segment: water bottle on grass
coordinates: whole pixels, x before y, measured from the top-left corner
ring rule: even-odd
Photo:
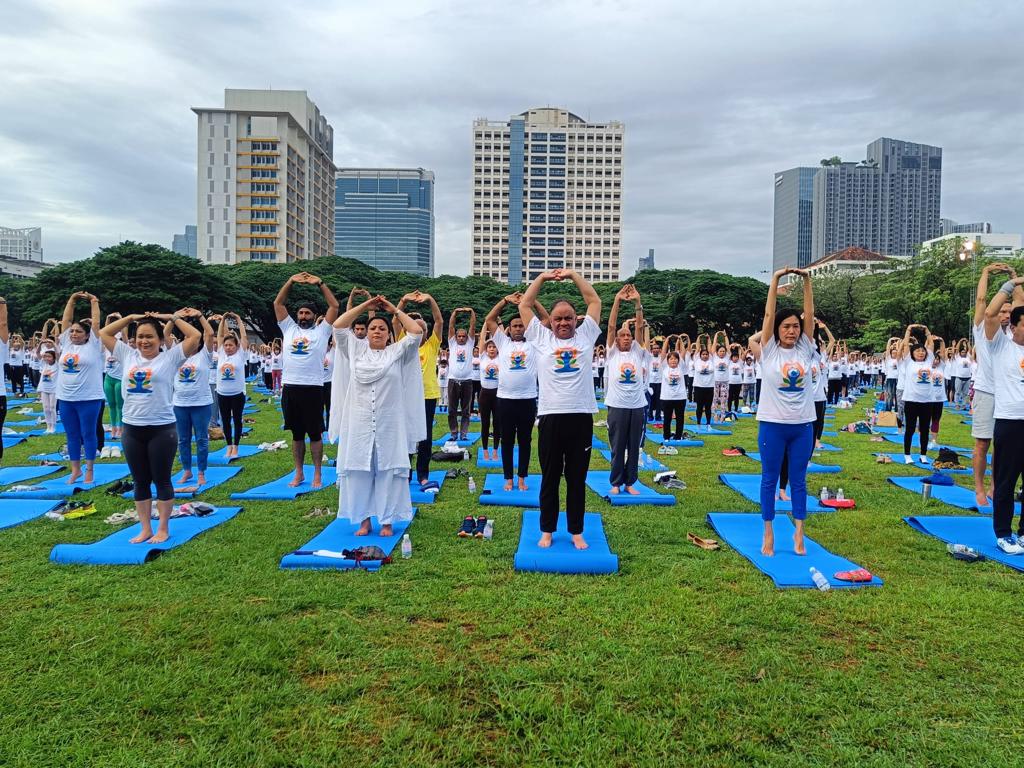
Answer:
[[[410,537],[407,533],[403,535],[401,543],[401,555],[403,559],[409,559],[412,555],[412,546]]]
[[[493,519],[488,519],[485,525],[483,533],[483,538],[486,540],[490,540],[493,536]]]
[[[812,580],[817,588],[821,591],[825,592],[831,590],[831,585],[827,579],[819,570],[812,566],[809,570]]]
[[[473,476],[469,476],[468,483],[468,488],[469,492],[474,493],[476,490],[476,484]]]

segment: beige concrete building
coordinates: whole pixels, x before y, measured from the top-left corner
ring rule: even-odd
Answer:
[[[224,108],[192,107],[197,116],[197,258],[206,263],[232,263],[251,260],[289,262],[334,254],[334,190],[333,129],[304,91],[226,89]]]
[[[502,122],[478,119],[473,124],[473,191],[472,272],[513,284],[529,281],[542,271],[559,267],[573,268],[590,281],[619,280],[622,243],[623,124],[619,122],[591,123],[562,108],[535,108]]]

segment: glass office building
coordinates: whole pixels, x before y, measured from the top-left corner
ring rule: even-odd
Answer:
[[[434,173],[423,169],[364,169],[344,168],[337,171],[335,178],[335,255],[356,259],[383,271],[402,271],[425,276],[434,276]]]

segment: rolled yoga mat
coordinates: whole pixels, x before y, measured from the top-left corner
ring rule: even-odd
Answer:
[[[771,578],[777,587],[814,589],[815,585],[810,575],[810,568],[814,567],[826,577],[833,588],[845,589],[869,586],[882,586],[883,582],[875,575],[870,582],[851,583],[836,579],[834,573],[858,569],[862,566],[830,552],[805,534],[806,555],[797,555],[793,550],[793,534],[796,528],[787,516],[777,517],[774,522],[775,552],[771,557],[761,554],[763,522],[757,513],[712,512],[707,515],[707,522],[727,544],[748,560],[759,570]]]
[[[972,516],[915,516],[903,518],[906,523],[916,530],[947,543],[963,544],[972,547],[987,558],[1001,563],[1019,571],[1024,571],[1024,555],[1010,555],[999,550],[996,544],[991,518]]]
[[[481,505],[513,506],[524,507],[538,506],[540,502],[541,475],[528,475],[526,479],[527,485],[527,491],[518,490],[518,477],[513,478],[513,490],[504,491],[504,478],[502,474],[488,474],[485,479],[483,490],[478,500]]]
[[[638,481],[632,487],[641,493],[635,495],[629,493],[623,489],[617,494],[611,494],[610,471],[591,471],[587,475],[586,483],[589,488],[614,506],[654,505],[661,506],[670,506],[676,504],[676,499],[673,494],[659,492]]]
[[[931,484],[931,498],[958,508],[977,511],[988,515],[992,514],[991,504],[980,507],[977,504],[974,491],[957,485],[943,485]],[[903,477],[889,477],[888,482],[910,492],[922,495],[923,478],[915,476],[905,476]]]
[[[539,510],[524,510],[519,544],[514,559],[514,566],[517,571],[568,574],[609,574],[618,572],[618,556],[611,552],[605,535],[601,516],[597,513],[585,513],[583,535],[588,544],[588,549],[576,550],[567,531],[565,513],[561,511],[551,547],[541,548],[536,545],[541,535]]]
[[[371,517],[371,525],[374,532],[366,536],[356,536],[355,532],[360,526],[345,519],[334,519],[316,536],[297,550],[282,557],[280,564],[281,569],[334,569],[343,570],[357,568],[370,571],[378,571],[382,564],[379,560],[373,561],[367,560],[357,564],[355,560],[344,559],[341,555],[343,550],[372,545],[380,547],[386,553],[390,555],[408,528],[411,520],[393,523],[394,535],[385,538],[378,535],[380,524],[376,517]],[[416,515],[416,507],[412,514]]]
[[[761,474],[720,474],[719,478],[726,486],[739,493],[755,505],[760,505],[760,492]],[[807,502],[807,513],[830,513],[836,510],[820,504],[817,497],[809,492]],[[776,512],[792,512],[792,502],[777,500],[775,504]]]
[[[169,540],[156,544],[141,543],[133,544],[129,541],[141,532],[141,524],[137,523],[114,533],[99,541],[89,544],[57,544],[50,552],[50,561],[60,564],[109,565],[136,565],[149,562],[169,550],[178,547],[203,532],[231,519],[241,511],[241,507],[223,507],[204,517],[188,516],[173,518],[169,521]],[[158,521],[152,520],[152,528],[156,531]]]
[[[94,489],[122,479],[130,474],[127,464],[120,463],[110,464],[95,463],[94,468],[94,482],[90,484],[84,483],[84,467],[82,478],[72,486],[67,483],[70,473],[64,474],[54,478],[32,484],[38,488],[32,491],[16,492],[7,491],[0,494],[0,498],[24,498],[55,499],[68,497],[74,494],[77,489],[81,491]]]
[[[288,487],[294,473],[290,471],[279,478],[270,482],[245,491],[232,493],[230,498],[238,500],[292,500],[303,494],[331,488],[336,484],[337,476],[335,467],[323,466],[322,471],[322,486],[319,490],[312,487],[313,465],[304,465],[304,482],[297,487]]]

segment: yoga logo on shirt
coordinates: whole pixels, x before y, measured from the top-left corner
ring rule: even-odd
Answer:
[[[705,376],[710,374],[712,370],[705,366],[698,371],[700,375],[701,375]]]
[[[484,379],[488,381],[498,381],[498,366],[492,363],[488,363],[484,368]]]
[[[924,368],[920,368],[917,372],[917,378],[916,383],[921,384],[926,384],[930,383],[931,379],[931,373],[930,369]]]
[[[115,357],[111,356],[106,358],[106,368],[109,372],[115,368],[117,360]]]
[[[230,363],[226,363],[220,367],[221,380],[229,382],[236,380],[236,370],[234,365]]]
[[[54,381],[53,375],[53,371],[50,369],[41,371],[41,383],[50,383]]]
[[[781,373],[783,386],[779,387],[780,392],[802,392],[804,389],[804,382],[805,370],[798,362],[790,361],[782,364]]]
[[[678,386],[679,382],[680,384],[681,376],[677,373],[668,373],[668,379],[669,385],[672,387]]]
[[[66,374],[77,374],[81,372],[79,355],[70,353],[63,356],[61,361],[62,367],[62,372]]]
[[[181,366],[178,371],[178,382],[181,384],[193,384],[197,382],[197,369],[195,365],[190,363]]]
[[[330,355],[324,356],[323,365],[323,370],[326,374],[330,369]],[[421,358],[421,366],[423,363],[422,356]]]
[[[305,336],[300,336],[293,339],[290,346],[290,354],[298,356],[307,356],[310,354],[311,346],[311,340]]]
[[[619,376],[618,383],[625,385],[631,385],[636,384],[638,380],[636,367],[631,362],[623,362],[619,368]]]
[[[574,347],[562,347],[554,349],[555,366],[554,373],[572,373],[579,372],[578,362],[579,350]]]
[[[526,370],[527,352],[524,350],[513,350],[510,354],[510,370],[519,371]]]
[[[810,367],[811,381],[812,385],[816,385],[818,381],[819,377],[819,368],[817,365],[813,365]]]
[[[459,349],[456,353],[456,361],[463,364],[466,360],[466,351]]]
[[[127,379],[129,385],[126,391],[129,394],[152,394],[153,390],[152,385],[152,368],[145,368],[134,367],[129,370]]]
[[[652,362],[652,371],[656,373],[660,370],[660,363],[657,359]]]
[[[717,367],[717,371],[722,372],[728,371],[727,370],[727,364],[723,361],[724,362],[719,362],[716,367]]]

